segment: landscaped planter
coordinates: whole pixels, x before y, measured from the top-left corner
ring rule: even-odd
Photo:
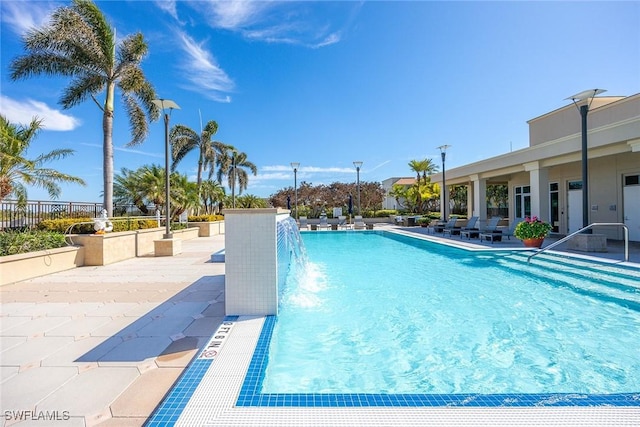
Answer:
[[[77,246],[68,246],[66,247],[0,257],[0,286],[49,274],[67,270],[83,265],[85,248]]]
[[[11,283],[70,269],[81,266],[97,266],[109,264],[140,256],[153,256],[155,252],[154,241],[162,239],[165,232],[164,228],[159,227],[151,229],[100,234],[76,234],[67,236],[74,246],[0,257],[0,285]],[[194,227],[172,232],[174,239],[190,240],[198,237],[199,229]]]
[[[72,235],[70,237],[74,244],[79,244],[85,248],[85,254],[84,265],[91,266],[95,266],[106,265],[127,259],[136,257],[136,253],[137,231],[126,231],[101,234],[81,235]]]
[[[173,237],[178,239],[185,240],[189,240],[194,239],[198,237],[200,232],[199,228],[188,226],[191,227],[186,229],[180,230],[172,231]]]
[[[211,222],[187,222],[188,227],[198,227],[199,231],[198,237],[211,237],[209,236],[224,234],[225,232],[224,225],[224,221],[215,221]]]

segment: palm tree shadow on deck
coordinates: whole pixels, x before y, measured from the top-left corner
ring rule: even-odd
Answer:
[[[225,316],[224,297],[224,275],[202,277],[146,314],[140,316],[130,324],[109,337],[100,344],[78,358],[74,362],[138,362],[151,358],[170,355],[201,348],[221,324]]]

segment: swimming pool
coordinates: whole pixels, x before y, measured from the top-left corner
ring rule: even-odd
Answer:
[[[437,395],[470,394],[521,396],[543,395],[537,402],[549,399],[551,394],[604,395],[635,394],[640,388],[640,362],[637,357],[640,304],[638,277],[625,270],[607,267],[605,272],[587,268],[587,263],[561,264],[556,257],[546,257],[529,266],[518,253],[471,252],[384,232],[374,233],[311,233],[303,236],[311,264],[310,273],[294,281],[282,296],[281,310],[269,339],[268,362],[260,379],[260,394],[369,394],[390,395],[423,394]]]
[[[435,425],[544,425],[601,426],[637,425],[640,420],[640,395],[639,391],[599,394],[570,392],[564,393],[394,393],[274,392],[264,392],[263,383],[270,356],[270,345],[274,329],[279,321],[273,316],[242,316],[226,318],[163,401],[146,426],[235,425],[277,426],[318,425],[388,425],[423,426],[428,419]],[[600,301],[638,311],[637,301],[620,282],[637,286],[640,281],[640,270],[636,268],[623,268],[572,258],[564,260],[554,255],[536,257],[532,264],[545,265],[543,270],[553,274],[558,270],[566,271],[567,281],[557,286],[576,293],[577,297],[595,298]],[[479,261],[473,251],[451,252],[442,245],[437,245],[442,254],[453,255],[472,265]],[[519,258],[516,252],[495,253],[483,250],[475,253],[482,259],[492,259],[497,262],[507,258]],[[357,246],[349,243],[342,254],[334,252],[329,257],[348,256],[359,263]],[[417,246],[425,245],[420,237],[410,238],[387,232],[381,234]],[[583,288],[575,281],[583,274],[596,278],[596,283]],[[518,267],[527,266],[524,251]],[[445,277],[436,277],[437,281],[447,281],[452,272]],[[511,270],[512,275],[523,274],[518,270]],[[361,232],[378,235],[381,231]],[[403,266],[412,258],[404,257]]]

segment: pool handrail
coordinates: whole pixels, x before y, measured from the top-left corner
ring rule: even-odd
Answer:
[[[531,258],[545,251],[561,244],[570,239],[576,235],[581,233],[586,230],[590,229],[597,226],[619,226],[623,227],[624,241],[624,250],[625,262],[629,262],[629,231],[627,226],[623,223],[592,223],[578,230],[551,244],[550,245],[540,249],[528,256],[527,263],[529,263]]]

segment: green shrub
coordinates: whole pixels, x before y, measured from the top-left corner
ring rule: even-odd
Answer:
[[[224,220],[224,216],[222,215],[215,215],[211,214],[211,215],[188,216],[188,222],[209,222],[220,221]]]
[[[37,226],[38,230],[56,232],[64,234],[73,224],[80,223],[87,223],[76,225],[69,231],[74,234],[89,234],[94,232],[92,218],[86,217],[82,217],[80,218],[53,219],[40,221]]]
[[[19,254],[68,246],[63,233],[52,231],[40,231],[10,232],[0,232],[0,256]]]
[[[398,214],[398,211],[394,209],[383,209],[385,210],[369,211],[365,211],[365,215],[366,217],[375,218],[386,218],[393,215],[394,216]]]
[[[95,232],[92,218],[77,218],[73,219],[70,218],[66,219],[44,220],[38,224],[38,230],[57,231],[55,232],[66,233],[68,229],[70,234],[92,234]],[[113,225],[112,232],[130,231],[153,228],[157,228],[157,221],[153,219],[137,219],[119,218],[111,221]],[[73,226],[69,231],[69,227],[78,223],[84,223]]]

